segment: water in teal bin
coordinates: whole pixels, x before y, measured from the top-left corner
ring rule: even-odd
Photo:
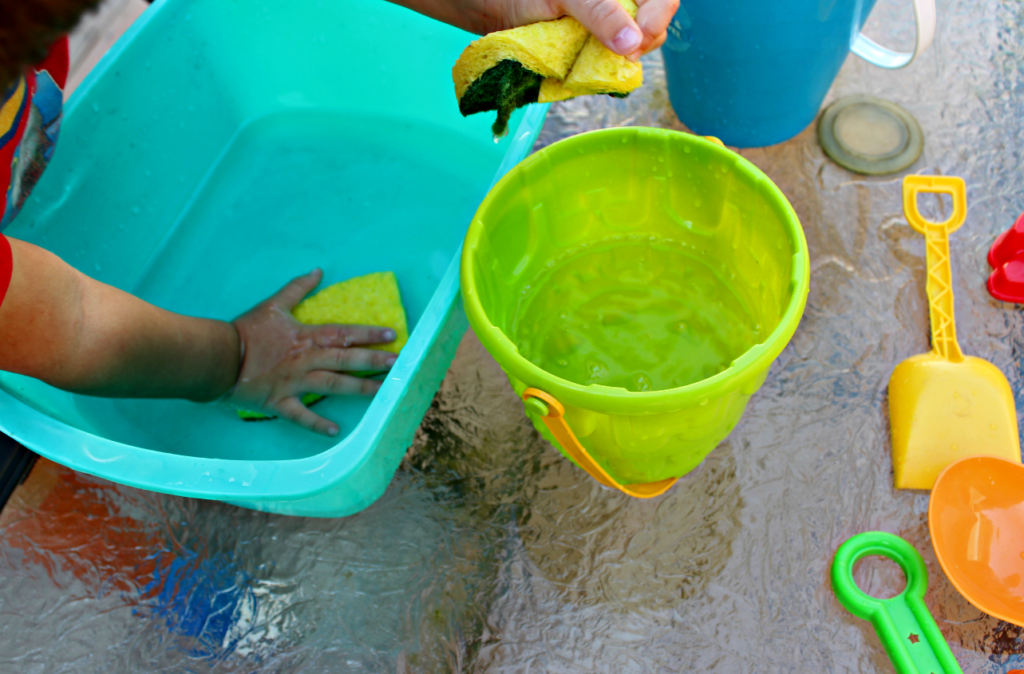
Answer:
[[[297,111],[267,116],[243,128],[199,187],[185,211],[152,256],[132,291],[167,310],[228,320],[249,308],[293,277],[317,266],[324,268],[325,284],[372,272],[395,271],[412,330],[455,254],[474,209],[487,189],[480,176],[493,174],[496,150],[486,135],[475,145],[445,129],[424,127],[402,120],[366,118],[316,111]],[[137,446],[188,455],[247,460],[298,458],[316,454],[338,442],[280,422],[241,422],[227,406],[176,401],[109,400],[75,396],[75,405],[89,431]],[[318,403],[317,412],[340,423],[343,438],[359,423],[370,402],[367,398],[337,397]],[[457,163],[439,162],[453,144],[466,148]]]
[[[762,324],[728,280],[728,272],[693,249],[672,242],[656,241],[605,241],[572,250],[522,287],[513,333],[521,355],[552,374],[581,385],[595,384],[641,392],[676,388],[714,376],[728,368],[733,361],[764,338]]]

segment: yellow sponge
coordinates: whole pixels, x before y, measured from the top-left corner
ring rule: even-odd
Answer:
[[[589,33],[579,22],[569,16],[557,20],[541,22],[489,34],[473,42],[465,49],[453,68],[453,79],[458,99],[462,99],[472,83],[502,60],[513,60],[540,76],[561,79],[566,77],[580,50],[586,41]]]
[[[391,343],[366,347],[398,353],[408,340],[409,336],[406,319],[395,275],[391,272],[380,272],[357,277],[330,286],[307,298],[294,308],[292,313],[299,322],[312,325],[336,323],[341,324],[372,325],[393,328],[397,338]]]
[[[465,116],[495,109],[499,113],[492,129],[497,137],[504,134],[511,111],[530,103],[562,100],[585,94],[606,94],[624,96],[642,84],[642,67],[607,49],[572,17],[565,17],[489,34],[469,44],[453,67],[452,75],[461,113]],[[634,16],[638,7],[633,0],[618,0]]]
[[[638,64],[609,51],[596,37],[591,36],[585,44],[567,77],[562,82],[549,78],[542,83],[538,102],[551,102],[581,95],[600,94],[627,94],[643,84],[642,66]]]
[[[405,311],[401,299],[395,275],[391,272],[380,272],[358,277],[332,285],[305,299],[293,309],[293,315],[299,322],[311,325],[330,324],[370,325],[393,328],[397,338],[391,343],[363,347],[398,353],[408,340],[409,336]],[[238,416],[247,421],[265,420],[272,418],[261,413],[237,409]],[[301,399],[303,403],[309,405],[324,398],[316,394],[304,394]]]

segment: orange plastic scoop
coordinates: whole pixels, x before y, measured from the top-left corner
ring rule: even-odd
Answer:
[[[909,358],[896,367],[890,379],[889,398],[895,484],[896,488],[931,489],[941,469],[960,458],[982,454],[999,456],[1020,463],[1020,450],[1014,398],[1007,379],[994,365],[982,359],[963,355],[956,337],[948,238],[965,220],[967,209],[965,183],[958,177],[913,175],[905,178],[903,184],[903,205],[906,218],[915,230],[926,236],[927,292],[930,310],[932,351]],[[935,223],[924,219],[916,208],[919,193],[944,193],[952,198],[953,214],[945,223]]]
[[[960,593],[977,608],[1001,620],[1024,626],[1024,467],[1017,462],[990,456],[976,456],[957,461],[944,470],[935,482],[929,505],[929,525],[933,546],[945,574]]]

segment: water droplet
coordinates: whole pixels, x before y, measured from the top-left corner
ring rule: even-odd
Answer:
[[[609,373],[607,364],[603,361],[598,359],[589,359],[586,365],[586,371],[589,376],[590,383],[601,380],[607,377]]]
[[[568,366],[569,362],[565,359],[560,359],[556,362],[559,366],[564,368]]]
[[[650,376],[643,372],[636,372],[631,376],[629,389],[635,392],[642,392],[654,390],[654,385]]]

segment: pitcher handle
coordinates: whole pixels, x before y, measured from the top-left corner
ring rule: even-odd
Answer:
[[[589,454],[576,437],[564,418],[564,406],[552,396],[536,388],[527,388],[522,395],[523,402],[535,401],[534,411],[540,414],[544,423],[572,459],[592,477],[603,485],[617,489],[630,496],[637,498],[651,498],[661,495],[674,485],[678,478],[668,478],[657,482],[623,485],[610,476]]]
[[[851,46],[851,51],[870,63],[877,66],[888,69],[898,69],[907,66],[918,56],[928,49],[934,38],[936,27],[936,10],[934,0],[913,0],[916,25],[916,41],[914,51],[910,53],[893,51],[880,45],[867,37],[862,33],[858,33]]]

